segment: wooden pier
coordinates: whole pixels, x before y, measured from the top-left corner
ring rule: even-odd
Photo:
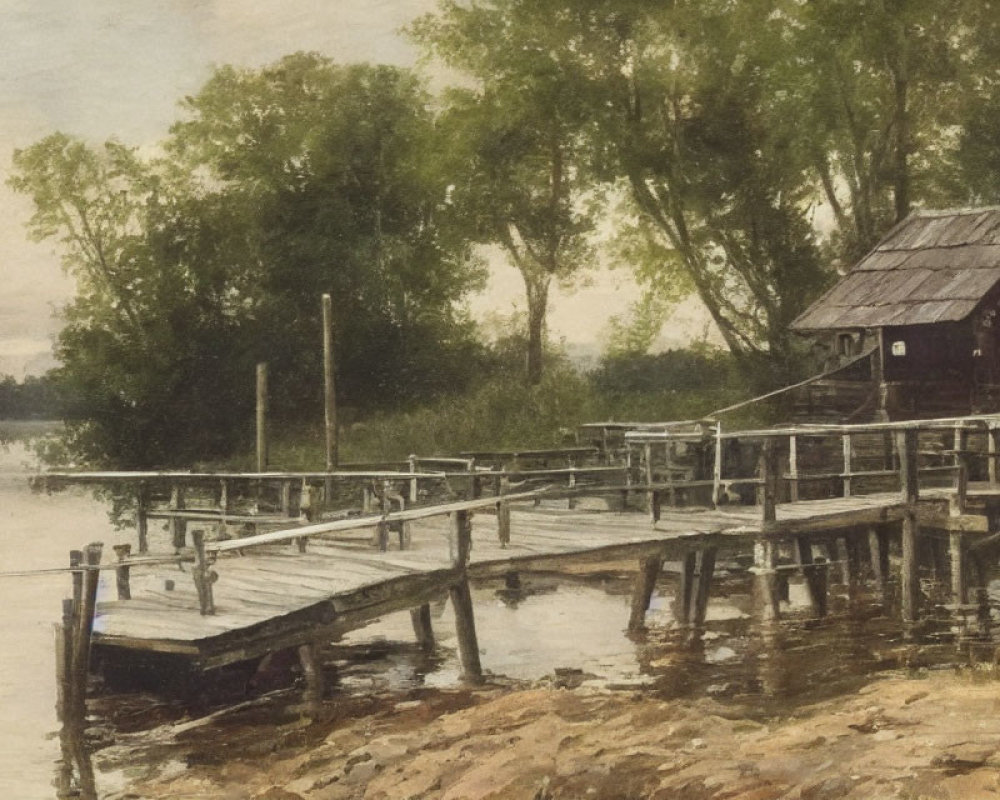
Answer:
[[[922,610],[921,559],[948,564],[952,611],[967,631],[979,634],[986,572],[1000,548],[1000,486],[996,470],[1000,416],[858,426],[799,426],[771,430],[731,432],[701,422],[630,430],[610,449],[468,454],[464,459],[409,459],[406,471],[376,470],[328,473],[129,473],[48,474],[41,483],[95,482],[127,485],[137,499],[137,547],[119,543],[114,561],[98,565],[100,549],[88,548],[88,564],[74,556],[75,584],[91,586],[95,570],[115,570],[116,582],[88,606],[89,591],[75,590],[66,642],[66,674],[80,682],[91,647],[106,656],[166,654],[201,670],[257,659],[279,650],[297,649],[313,696],[322,696],[316,648],[393,611],[411,610],[416,639],[427,647],[433,642],[428,603],[445,596],[451,598],[463,671],[473,681],[482,674],[469,581],[579,562],[634,562],[636,574],[630,613],[621,626],[640,631],[657,579],[667,562],[679,572],[675,619],[696,629],[703,624],[718,559],[750,561],[761,622],[779,619],[784,584],[794,575],[806,588],[813,614],[824,615],[833,566],[851,594],[866,579],[884,596],[893,583],[904,622],[917,622]],[[318,497],[334,484],[344,496],[361,493],[355,508],[336,510],[332,496]],[[164,519],[169,527],[162,535],[149,529],[152,520]],[[79,703],[80,688],[67,690]]]

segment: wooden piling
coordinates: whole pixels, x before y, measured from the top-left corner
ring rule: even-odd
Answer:
[[[85,548],[83,566],[90,568],[83,570],[80,600],[75,610],[73,622],[74,626],[70,662],[71,666],[70,681],[72,688],[70,695],[74,705],[74,716],[81,718],[85,715],[85,701],[92,632],[100,574],[98,569],[101,559],[103,544],[96,541]]]
[[[856,534],[851,533],[842,537],[845,559],[848,596],[849,602],[853,604],[859,600],[862,581],[862,558],[859,541]]]
[[[888,533],[884,526],[873,526],[868,527],[868,541],[872,574],[876,589],[884,603],[887,598],[887,583],[889,575],[889,560]]]
[[[714,447],[713,480],[713,494],[712,501],[713,505],[717,507],[721,502],[722,498],[723,452],[722,426],[720,421],[715,424]]]
[[[169,521],[169,526],[171,533],[172,545],[177,552],[186,546],[187,520],[179,516],[172,516]],[[171,490],[169,505],[169,511],[183,511],[186,507],[186,501],[184,487],[179,484],[173,484]]]
[[[648,504],[650,513],[651,523],[655,525],[659,520],[661,516],[661,496],[659,491],[654,489],[649,489],[649,500]]]
[[[457,638],[464,679],[473,682],[481,682],[482,672],[470,586],[465,576],[450,588],[450,596],[455,616]]]
[[[704,547],[698,553],[697,578],[693,600],[693,622],[696,627],[701,627],[705,623],[712,579],[714,575],[717,549],[713,547]]]
[[[790,502],[797,502],[799,499],[799,479],[798,456],[798,437],[792,434],[789,438],[788,474],[789,478],[789,498]]]
[[[650,604],[656,581],[662,568],[663,560],[661,556],[657,555],[642,559],[635,580],[632,597],[628,625],[629,632],[636,632],[642,630],[645,626],[645,616]]]
[[[74,710],[74,704],[72,695],[73,685],[71,681],[72,665],[74,606],[74,601],[67,597],[62,604],[62,621],[54,626],[55,640],[56,677],[57,701],[56,705],[57,719],[61,722],[66,722]]]
[[[1000,481],[997,476],[1000,475],[1000,467],[998,467],[998,460],[1000,460],[1000,426],[991,422],[987,424],[987,451],[988,473],[988,480],[991,487],[996,487]]]
[[[300,664],[305,682],[305,686],[303,698],[306,706],[309,710],[315,712],[321,707],[325,692],[324,679],[318,644],[313,641],[299,646],[298,653]]]
[[[846,433],[842,435],[843,473],[843,497],[849,497],[852,493],[852,438],[850,433]]]
[[[410,610],[411,619],[417,643],[420,647],[426,651],[431,651],[434,647],[435,641],[432,623],[430,605],[424,604],[416,608]]]
[[[917,621],[919,614],[919,568],[917,548],[918,525],[917,518],[917,503],[919,495],[918,472],[918,431],[914,428],[909,428],[896,433],[896,447],[898,455],[901,486],[901,501],[904,505],[904,515],[902,523],[902,558],[901,597],[902,615],[905,622]]]
[[[679,624],[686,625],[691,621],[691,610],[696,567],[697,553],[693,550],[685,553],[683,557],[679,579],[678,592],[675,598],[675,617]]]
[[[192,570],[192,574],[199,600],[200,612],[203,616],[208,615],[214,615],[216,611],[214,604],[212,585],[218,578],[217,573],[210,568],[207,558],[204,537],[204,530],[196,529],[191,531],[195,554],[195,564]]]
[[[949,513],[954,516],[965,514],[967,509],[967,499],[969,470],[968,443],[968,429],[961,423],[956,423],[954,434],[954,460],[955,472],[953,480],[953,493],[949,499]]]
[[[127,600],[131,599],[130,583],[130,567],[126,564],[120,563],[126,561],[130,555],[131,551],[131,545],[126,543],[122,544],[113,545],[113,549],[116,555],[119,565],[116,569],[116,583],[117,595],[119,600]]]
[[[768,622],[777,620],[780,616],[777,579],[777,556],[775,543],[768,540],[758,540],[754,546],[755,603],[761,621]]]
[[[757,488],[758,504],[761,508],[762,522],[765,529],[772,525],[776,519],[776,510],[779,476],[778,454],[775,440],[771,437],[767,437],[762,444],[758,465],[758,475],[760,482]]]
[[[463,510],[453,512],[449,515],[450,519],[449,548],[453,565],[464,569],[470,558],[472,545],[471,536],[472,526],[470,512]]]
[[[968,603],[968,596],[966,562],[966,550],[963,532],[951,532],[949,536],[949,545],[951,576],[951,591],[953,604],[962,605]]]
[[[496,505],[498,530],[498,537],[501,548],[505,548],[510,543],[511,533],[511,510],[509,502],[499,499]],[[509,492],[509,478],[504,476],[499,479],[498,496],[500,499]]]

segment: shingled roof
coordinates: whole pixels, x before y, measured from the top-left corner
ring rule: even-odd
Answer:
[[[916,212],[895,226],[878,245],[829,291],[814,303],[791,324],[792,330],[803,331],[868,328],[959,321],[966,318],[1000,281],[1000,208]]]

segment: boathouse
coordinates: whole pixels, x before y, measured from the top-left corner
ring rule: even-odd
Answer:
[[[960,415],[1000,410],[1000,342],[998,338],[1000,298],[1000,208],[916,212],[897,224],[862,260],[790,325],[794,331],[814,337],[817,349],[823,351],[828,366],[839,362],[845,366],[810,386],[802,404],[803,415],[831,409],[844,418],[888,420]]]

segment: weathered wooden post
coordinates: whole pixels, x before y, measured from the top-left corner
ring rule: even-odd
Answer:
[[[418,471],[418,458],[414,453],[408,456],[408,464],[410,472],[412,476],[409,482],[409,500],[412,506],[419,502],[419,479],[415,477]]]
[[[268,400],[268,363],[261,362],[256,365],[256,468],[258,473],[266,472],[268,464],[268,441],[267,434]]]
[[[902,525],[902,557],[901,596],[902,614],[904,622],[915,622],[919,617],[919,568],[917,548],[918,525],[917,516],[917,504],[919,496],[918,453],[918,430],[914,428],[907,428],[896,432],[896,447],[899,459],[901,490],[901,501],[904,505]]]
[[[431,651],[434,647],[435,641],[431,616],[430,604],[422,604],[422,605],[410,611],[412,624],[418,645],[425,651]]]
[[[509,502],[501,498],[509,492],[509,478],[505,475],[499,478],[498,500],[496,507],[498,530],[498,537],[502,550],[510,543],[511,533],[511,510]]]
[[[339,464],[339,452],[334,364],[332,299],[330,294],[322,294],[323,329],[324,377],[324,395],[326,472],[333,472]],[[332,479],[328,477],[325,483],[325,502],[329,503],[332,495]]]
[[[149,484],[145,481],[140,481],[137,488],[137,508],[136,515],[137,529],[138,549],[140,554],[144,554],[148,552],[148,521],[149,499]]]
[[[130,567],[124,563],[130,555],[131,551],[131,544],[123,544],[112,545],[120,565],[116,569],[116,583],[117,595],[119,600],[126,600],[131,599],[130,586]]]
[[[789,498],[790,502],[797,502],[799,498],[799,480],[798,457],[798,437],[794,434],[789,436],[788,474],[789,476]]]
[[[642,558],[633,589],[628,626],[628,632],[636,632],[645,628],[645,616],[650,604],[656,581],[660,573],[663,562],[663,556],[659,554]]]
[[[968,429],[961,423],[956,423],[954,433],[954,465],[955,471],[953,481],[953,493],[950,498],[949,505],[949,511],[952,516],[963,515],[967,509],[968,478],[969,470],[968,435]]]
[[[321,660],[319,654],[319,645],[315,642],[309,642],[298,647],[298,654],[303,676],[306,683],[303,697],[305,705],[309,711],[315,713],[320,709],[324,696],[325,684]]]
[[[647,490],[649,497],[648,504],[651,522],[654,526],[659,520],[661,516],[661,495],[659,490],[651,488]]]
[[[843,468],[843,497],[849,497],[852,493],[852,438],[850,433],[843,433],[842,438]]]
[[[997,476],[1000,475],[1000,467],[998,467],[998,460],[1000,460],[1000,425],[993,422],[987,422],[987,441],[988,480],[991,487],[996,487],[1000,481]]]
[[[721,422],[717,422],[715,427],[714,448],[713,481],[713,505],[717,507],[721,503],[722,497],[723,455],[723,448],[722,427]]]
[[[576,506],[576,498],[574,492],[577,482],[575,468],[571,459],[569,470],[567,485],[568,490],[567,507],[569,510],[573,510]]]
[[[761,538],[755,543],[754,550],[755,564],[753,570],[756,577],[755,581],[757,598],[762,620],[769,621],[776,620],[779,616],[779,605],[777,571],[777,543],[768,537],[773,531],[776,520],[776,501],[778,486],[778,456],[775,440],[771,437],[766,437],[762,445],[758,469],[759,482],[757,491],[759,504],[761,508]]]
[[[182,512],[186,507],[186,500],[184,487],[176,483],[171,486],[171,493],[168,508],[173,513],[169,521],[169,527],[171,531],[172,546],[178,551],[186,546],[187,520],[175,512]]]
[[[458,580],[450,587],[450,597],[455,615],[459,653],[465,679],[476,683],[481,680],[482,674],[470,586],[466,572],[466,568],[471,552],[471,517],[469,511],[456,511],[451,514],[451,535],[454,567],[458,570]]]
[[[199,602],[201,615],[214,615],[216,611],[213,596],[212,585],[218,578],[217,573],[209,567],[204,540],[204,530],[196,529],[191,531],[195,554],[195,564],[192,570],[192,574]]]
[[[85,567],[80,577],[81,584],[79,599],[73,617],[74,630],[72,639],[70,680],[72,688],[71,695],[73,702],[73,717],[82,719],[85,714],[86,691],[90,652],[97,593],[100,575],[99,570],[103,546],[102,542],[88,544],[84,552],[84,563],[77,565]],[[74,580],[74,597],[78,581]]]
[[[681,564],[681,571],[679,577],[678,590],[674,602],[674,612],[675,618],[679,624],[686,625],[690,622],[693,592],[695,577],[697,553],[693,550],[685,551]]]
[[[827,565],[824,559],[819,561],[814,559],[811,544],[807,536],[798,536],[795,540],[796,556],[801,569],[812,613],[819,618],[826,615],[828,602],[827,595]]]
[[[887,591],[887,585],[889,574],[889,558],[888,533],[883,526],[872,525],[868,529],[868,538],[871,567],[876,589],[883,603],[888,600]]]
[[[717,550],[715,547],[703,547],[698,551],[697,568],[697,578],[693,594],[693,622],[696,628],[701,628],[705,623],[712,579],[714,574]]]
[[[652,460],[652,448],[651,443],[646,442],[643,447],[644,476],[647,489],[647,505],[654,522],[659,518],[659,508],[653,509],[654,497],[652,489],[654,474]],[[654,499],[658,502],[658,494]]]

